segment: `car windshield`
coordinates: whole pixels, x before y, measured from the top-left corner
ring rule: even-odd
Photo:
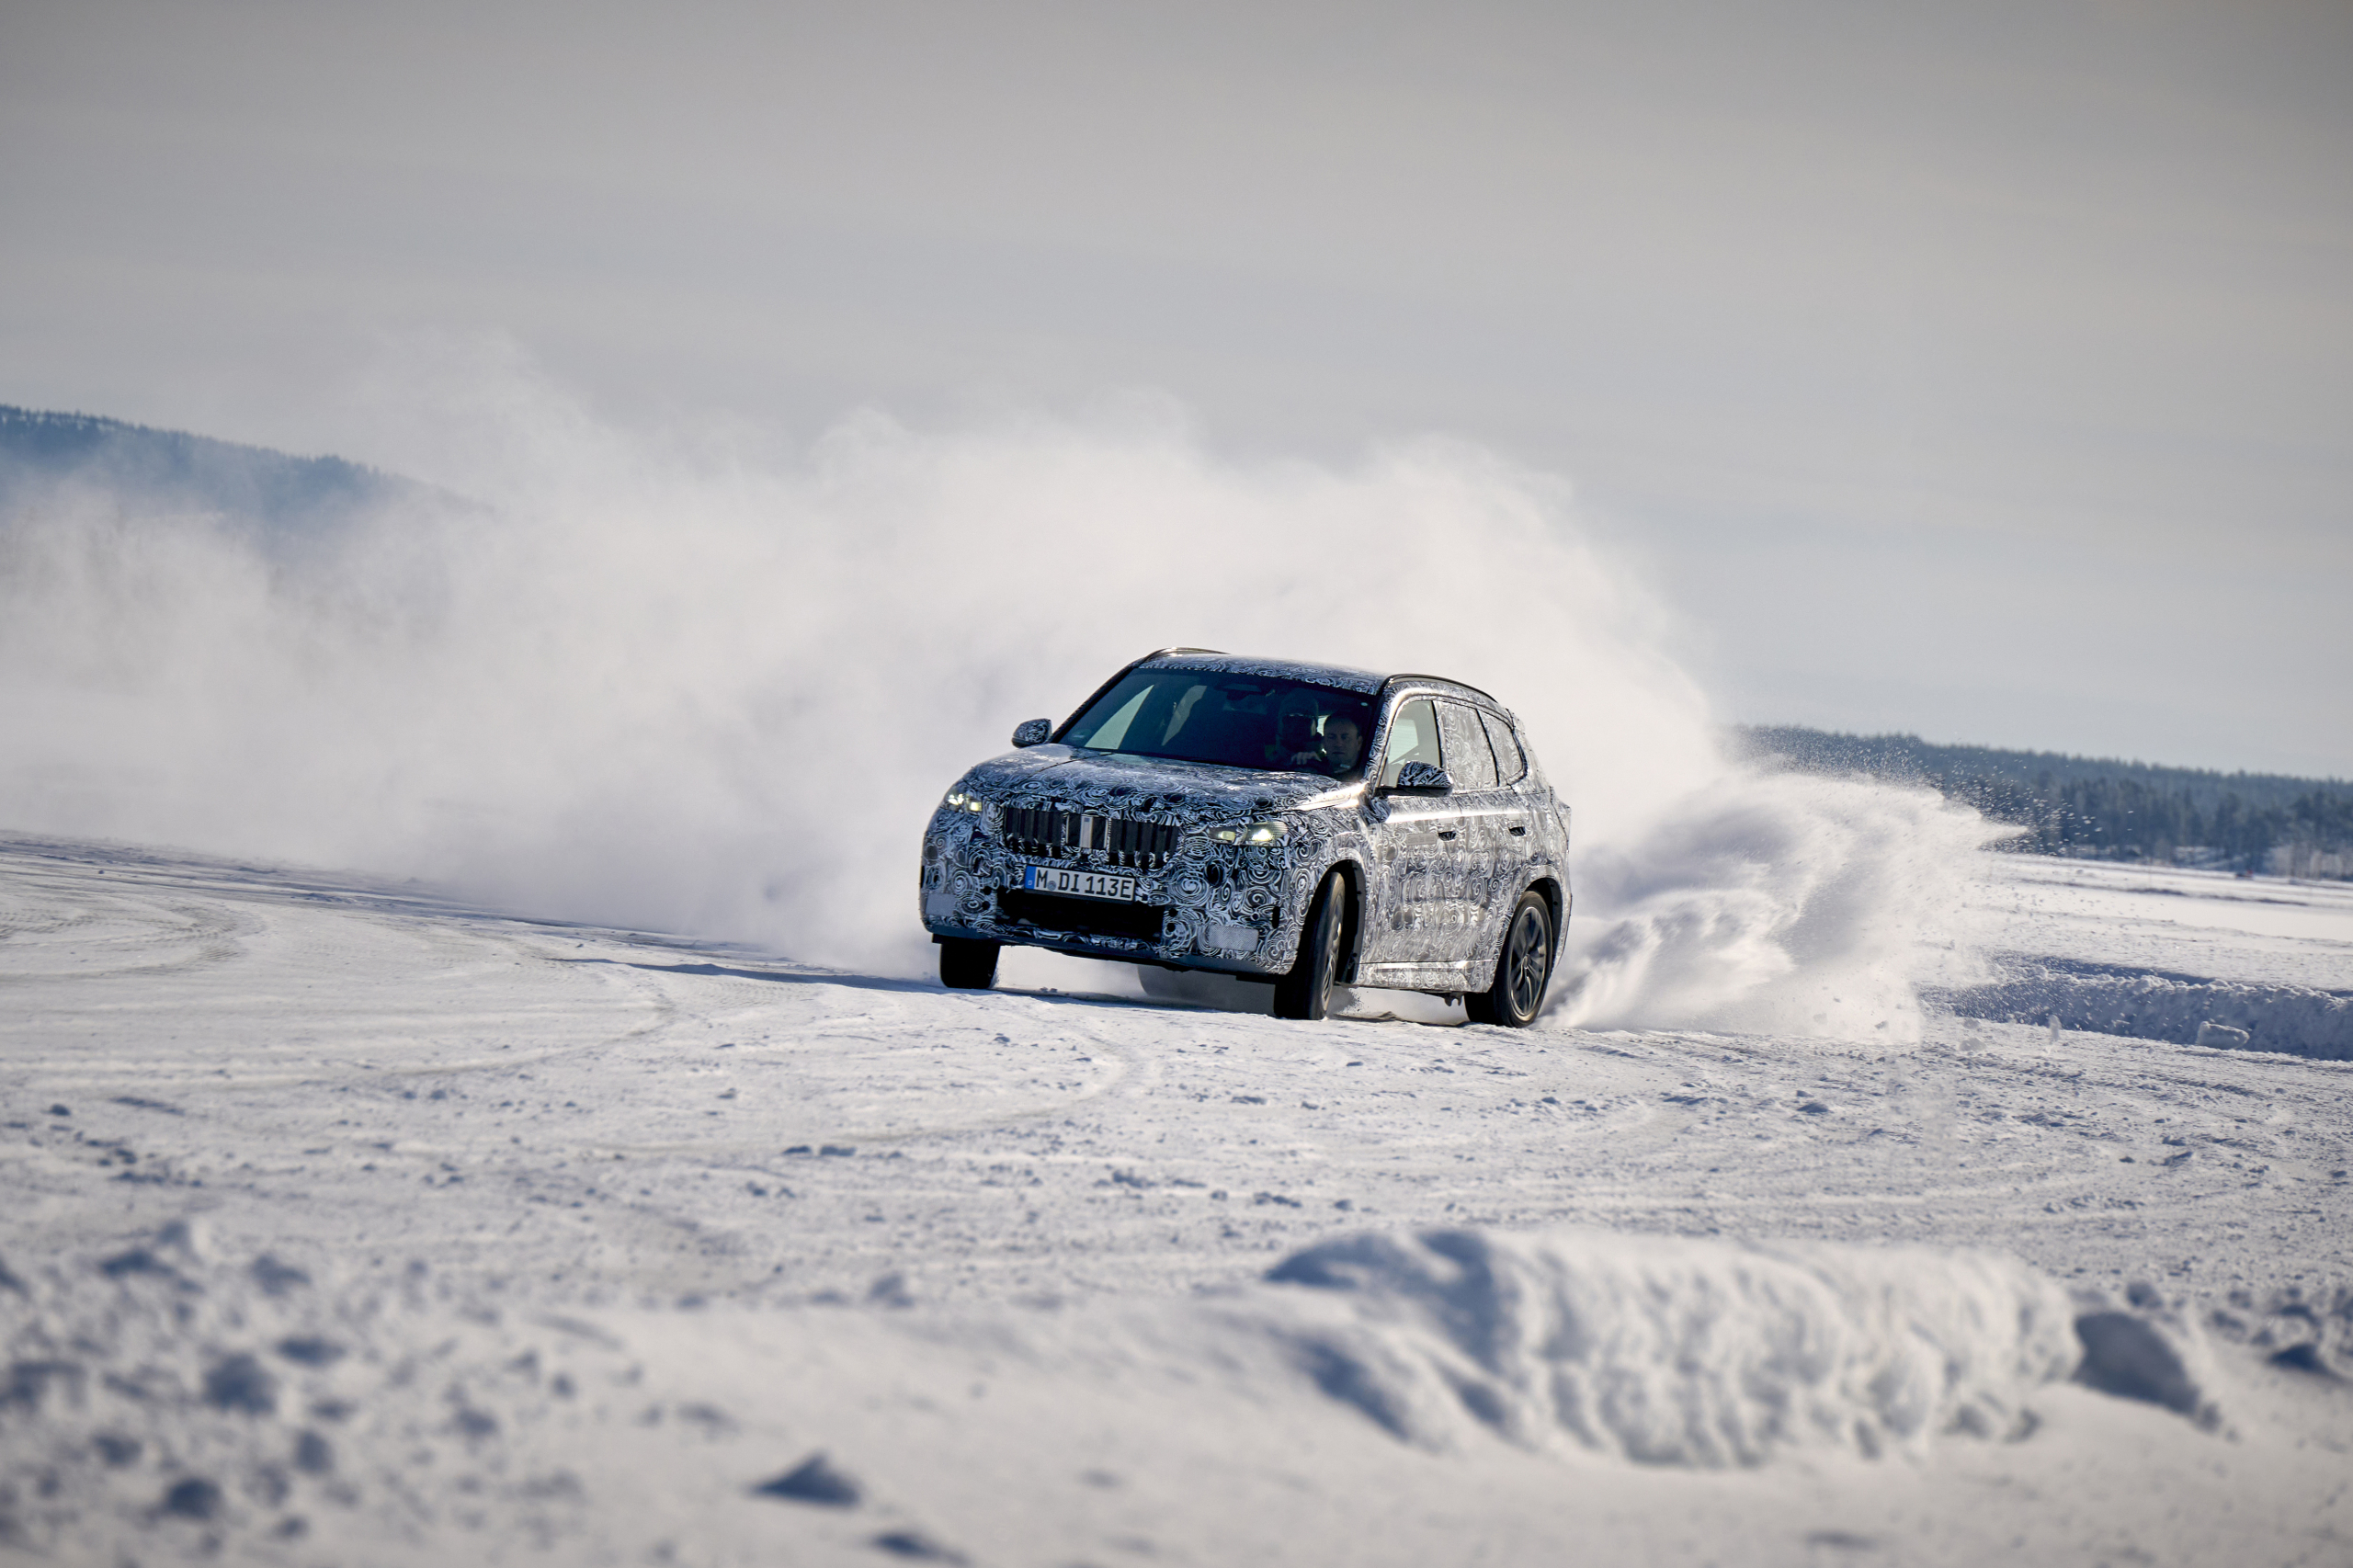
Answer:
[[[1063,744],[1098,751],[1266,770],[1316,773],[1336,778],[1351,778],[1360,769],[1366,739],[1373,729],[1374,699],[1369,696],[1280,677],[1178,668],[1144,667],[1131,671],[1072,722],[1061,737]]]

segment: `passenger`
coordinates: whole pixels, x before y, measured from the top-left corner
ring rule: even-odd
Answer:
[[[1265,752],[1267,767],[1277,768],[1294,768],[1311,766],[1311,759],[1318,755],[1319,740],[1316,731],[1320,716],[1313,699],[1307,693],[1293,693],[1277,714],[1273,736]]]

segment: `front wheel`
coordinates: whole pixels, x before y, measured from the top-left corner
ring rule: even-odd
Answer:
[[[942,985],[952,989],[989,989],[995,982],[1001,944],[992,941],[949,937],[939,941],[939,968]]]
[[[1304,926],[1300,952],[1291,971],[1277,982],[1272,1012],[1276,1017],[1319,1021],[1326,1017],[1332,990],[1340,968],[1346,925],[1346,887],[1341,874],[1335,870],[1324,879]]]
[[[1467,1014],[1472,1022],[1522,1028],[1533,1022],[1542,1003],[1549,980],[1553,949],[1550,906],[1540,894],[1531,891],[1522,894],[1507,924],[1495,979],[1486,992],[1471,994],[1464,998]]]

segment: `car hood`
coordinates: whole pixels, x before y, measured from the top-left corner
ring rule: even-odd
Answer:
[[[1314,774],[1266,771],[1085,751],[1060,744],[1043,744],[995,758],[970,770],[961,788],[997,802],[1014,799],[1059,801],[1120,815],[1123,807],[1148,817],[1173,815],[1190,821],[1252,816],[1353,798],[1362,786]]]

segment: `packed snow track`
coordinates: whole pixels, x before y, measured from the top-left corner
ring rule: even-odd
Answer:
[[[1373,994],[1321,1025],[1140,999],[1120,971],[1074,966],[985,994],[807,968],[734,948],[520,919],[370,880],[91,844],[0,839],[0,1150],[10,1202],[0,1226],[0,1541],[67,1562],[233,1553],[264,1562],[2344,1562],[2353,1555],[2353,1063],[1936,1014],[1924,1044],[1403,1022]],[[2322,991],[2336,935],[2290,932],[2247,980]],[[2032,952],[2058,917],[2039,872],[2010,949]],[[2043,959],[2117,960],[2045,941]]]

